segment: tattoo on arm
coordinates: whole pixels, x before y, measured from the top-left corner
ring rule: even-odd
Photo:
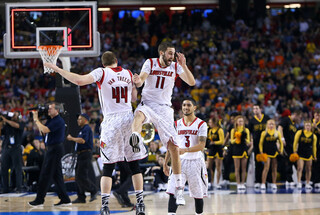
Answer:
[[[200,142],[206,142],[207,137],[203,136],[200,136],[199,139]]]

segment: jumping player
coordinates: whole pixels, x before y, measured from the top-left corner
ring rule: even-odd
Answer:
[[[188,68],[186,64],[186,58],[182,53],[176,52],[174,46],[168,42],[162,42],[158,48],[159,58],[150,58],[144,62],[140,75],[134,74],[133,81],[137,87],[141,87],[144,83],[144,87],[142,91],[142,100],[135,112],[132,127],[132,134],[130,138],[130,143],[134,152],[139,152],[142,141],[140,133],[142,128],[142,123],[152,122],[158,131],[161,141],[168,149],[171,156],[173,173],[176,184],[176,193],[175,191],[177,205],[184,205],[185,201],[183,197],[183,185],[181,177],[181,164],[179,156],[179,151],[177,137],[177,133],[174,127],[174,111],[171,107],[171,100],[175,79],[179,75],[182,80],[191,86],[195,85],[195,80],[193,75]],[[174,57],[177,62],[174,62]]]

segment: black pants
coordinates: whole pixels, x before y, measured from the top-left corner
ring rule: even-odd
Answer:
[[[96,193],[97,192],[97,188],[94,181],[90,180],[89,174],[90,172],[94,172],[93,169],[92,162],[91,164],[92,158],[92,152],[90,151],[86,151],[79,154],[78,153],[77,162],[75,175],[75,179],[78,187],[78,198],[82,200],[85,200],[86,196],[84,191],[88,191],[92,194]]]
[[[153,171],[154,175],[154,187],[158,188],[159,184],[164,184],[168,182],[168,176],[165,175],[163,171],[163,170],[162,166],[160,169],[156,170]]]
[[[9,176],[8,171],[11,167],[11,172],[14,172],[15,178],[15,183],[17,190],[20,190],[22,185],[22,150],[20,145],[15,145],[17,146],[9,146],[12,148],[4,148],[2,152],[1,161],[1,173],[2,179],[3,191],[8,192],[9,190]]]
[[[36,200],[44,203],[44,199],[49,188],[52,183],[52,179],[55,185],[58,196],[63,202],[70,202],[70,199],[68,195],[67,196],[66,188],[64,184],[63,176],[62,171],[61,159],[63,155],[63,144],[62,143],[55,145],[51,146],[47,146],[47,150],[45,154],[43,164],[41,170]]]
[[[257,162],[256,157],[254,158],[255,164],[255,183],[261,183],[262,177],[262,172],[264,167],[262,162]],[[258,144],[254,144],[254,152],[255,156],[258,154],[260,154],[259,145],[259,141]]]

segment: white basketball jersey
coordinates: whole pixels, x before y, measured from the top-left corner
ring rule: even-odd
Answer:
[[[103,115],[106,116],[106,114],[122,112],[132,110],[131,102],[133,81],[132,83],[132,74],[130,70],[123,69],[123,68],[119,66],[114,68],[98,68],[89,73],[93,76],[94,80],[97,84],[100,103]]]
[[[164,67],[160,66],[159,58],[151,58],[146,60],[142,68],[141,72],[145,72],[149,75],[145,81],[143,90],[142,91],[142,101],[148,102],[153,102],[159,104],[165,104],[171,106],[172,93],[173,91],[175,80],[177,76],[184,72],[181,66],[176,62],[172,62],[170,66]]]
[[[199,144],[199,137],[202,136],[207,137],[207,123],[201,119],[197,118],[188,126],[187,126],[184,121],[184,117],[175,122],[178,135],[180,138],[179,144],[179,148],[189,148],[198,144]],[[203,154],[202,150],[197,152],[188,152],[181,155],[180,156],[181,159],[192,159],[203,158]]]

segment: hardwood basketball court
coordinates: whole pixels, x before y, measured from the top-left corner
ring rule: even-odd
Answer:
[[[243,194],[239,194],[234,190],[209,191],[209,197],[204,200],[204,215],[227,214],[237,214],[245,215],[249,214],[268,215],[316,215],[320,214],[320,194],[314,191],[307,194],[303,188],[301,193],[295,189],[278,189],[276,193],[273,193],[269,190],[263,194],[259,191],[248,188],[247,192]],[[27,204],[35,198],[35,193],[25,193],[17,194],[11,193],[0,195],[0,215],[10,214],[19,215],[27,214],[36,215],[48,214],[61,215],[73,214],[86,215],[95,215],[99,214],[101,199],[100,197],[93,202],[84,204],[76,204],[66,207],[54,207],[53,204],[58,202],[58,198],[49,192],[43,207],[32,207]],[[145,192],[146,215],[163,215],[167,214],[167,209],[168,195],[164,192]],[[133,215],[136,213],[130,208],[121,208],[114,196],[111,196],[110,203],[111,214],[116,214]],[[186,202],[186,206],[179,207],[177,214],[191,215],[195,214],[194,209],[194,200],[188,196],[187,190],[185,193]],[[69,193],[72,200],[76,198],[76,193]],[[129,196],[134,203],[135,197],[133,193]]]

